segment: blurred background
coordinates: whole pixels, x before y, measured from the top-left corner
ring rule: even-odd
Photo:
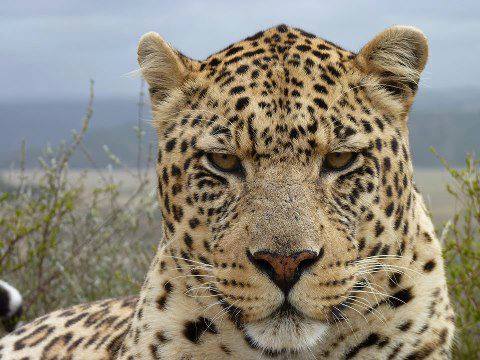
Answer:
[[[411,142],[417,182],[432,213],[436,228],[448,238],[449,229],[462,219],[460,213],[468,203],[478,212],[478,199],[461,199],[471,186],[478,191],[478,164],[474,157],[465,162],[466,153],[479,153],[480,125],[480,2],[474,0],[439,2],[435,0],[389,2],[385,1],[253,0],[232,1],[204,0],[120,2],[116,1],[2,0],[0,15],[0,193],[0,276],[15,282],[24,293],[29,307],[28,316],[35,316],[56,307],[107,296],[114,296],[136,291],[160,236],[160,216],[156,206],[153,168],[155,140],[149,124],[150,114],[143,82],[129,73],[137,69],[136,47],[141,34],[155,30],[186,55],[198,60],[260,30],[282,23],[307,30],[355,52],[384,28],[397,24],[413,25],[424,31],[430,41],[430,56],[410,118]],[[477,310],[463,321],[479,333],[480,314]],[[477,177],[477,190],[470,179]],[[435,147],[438,157],[433,154],[429,147]],[[469,296],[478,296],[478,289]]]

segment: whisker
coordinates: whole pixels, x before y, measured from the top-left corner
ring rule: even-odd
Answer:
[[[183,260],[188,263],[195,263],[206,267],[213,268],[213,266],[209,264],[204,263],[199,261],[192,260],[187,258],[179,257],[170,255],[162,254],[161,257],[173,258],[174,259]]]
[[[211,275],[193,274],[188,274],[186,275],[182,275],[171,278],[170,280],[174,280],[180,278],[186,278],[190,277],[197,278],[216,278],[215,276]]]
[[[351,334],[354,335],[356,341],[358,341],[357,335],[354,330],[350,321],[343,313],[341,310],[340,310],[335,306],[333,306],[333,310],[334,309],[339,312],[340,315],[345,321],[350,328],[351,330]]]
[[[373,308],[372,304],[371,303],[367,303],[369,304],[368,306],[364,303],[360,302],[360,300],[365,300],[366,302],[366,299],[354,296],[354,299],[350,299],[354,302],[362,307],[362,309],[369,310]],[[374,312],[372,309],[372,314],[378,318],[376,319],[378,319],[386,325],[386,319],[384,315],[377,309],[374,309]]]
[[[367,324],[368,324],[368,321],[364,314],[363,314],[352,306],[350,306],[346,304],[342,303],[342,306],[344,306],[356,312],[362,316]]]

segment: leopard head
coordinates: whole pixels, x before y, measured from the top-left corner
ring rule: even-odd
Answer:
[[[215,295],[251,343],[268,351],[301,350],[320,340],[331,324],[338,320],[351,294],[363,287],[365,266],[360,260],[376,255],[403,254],[412,232],[408,220],[413,207],[412,168],[408,147],[407,115],[415,94],[420,74],[427,60],[428,46],[424,35],[415,28],[398,26],[385,30],[355,54],[301,30],[281,25],[234,44],[202,61],[192,60],[174,49],[155,33],[144,34],[139,44],[138,55],[141,71],[149,86],[154,122],[158,136],[158,177],[159,199],[164,220],[166,252],[176,259],[178,267],[190,272]]]

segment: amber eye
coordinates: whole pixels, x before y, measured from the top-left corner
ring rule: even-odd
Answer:
[[[225,172],[242,172],[242,165],[240,160],[237,156],[228,154],[220,153],[210,153],[206,155],[208,159],[213,166],[219,170]]]
[[[333,152],[326,155],[324,164],[324,168],[328,170],[333,170],[337,171],[345,169],[354,162],[357,154],[352,152]]]

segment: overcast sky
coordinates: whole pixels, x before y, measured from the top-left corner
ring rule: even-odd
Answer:
[[[74,0],[0,0],[0,100],[7,101],[13,99],[38,99],[85,98],[88,91],[88,80],[94,78],[97,97],[136,96],[139,81],[124,75],[136,68],[136,45],[140,36],[147,31],[156,31],[184,53],[199,60],[235,41],[276,24],[285,23],[314,33],[351,50],[357,50],[377,33],[393,24],[405,24],[417,26],[427,34],[431,48],[430,59],[421,85],[433,89],[452,87],[479,87],[480,73],[479,59],[480,51],[480,1],[405,0],[401,1],[281,0],[254,1],[250,0],[176,0],[106,1]]]

